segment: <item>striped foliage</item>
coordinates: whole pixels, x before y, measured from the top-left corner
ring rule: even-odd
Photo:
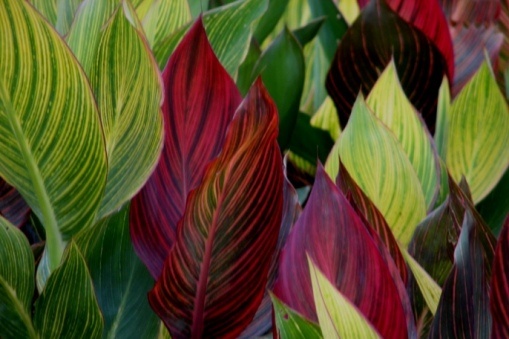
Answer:
[[[63,36],[67,34],[72,23],[74,19],[74,16],[79,6],[84,0],[29,0],[39,12],[55,27],[59,34]]]
[[[150,2],[146,13],[139,18],[142,20],[144,30],[148,41],[151,46],[159,45],[165,38],[173,34],[178,29],[191,21],[191,14],[187,0],[150,0],[148,1],[144,1],[144,3]],[[139,14],[138,8],[137,13]]]
[[[290,308],[279,300],[275,295],[271,294],[274,311],[275,324],[277,335],[282,339],[305,338],[314,338],[318,339],[323,337],[321,333],[321,329],[318,325],[308,320],[301,315]]]

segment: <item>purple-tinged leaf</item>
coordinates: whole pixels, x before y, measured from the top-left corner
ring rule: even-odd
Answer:
[[[505,221],[495,252],[495,258],[493,264],[491,287],[490,304],[493,322],[492,327],[492,338],[509,338],[509,214],[505,220]]]
[[[137,253],[156,279],[160,276],[163,264],[175,241],[177,224],[183,215],[187,197],[190,191],[197,187],[203,178],[207,164],[218,155],[223,144],[226,130],[241,99],[240,95],[233,81],[219,62],[208,42],[201,17],[188,33],[171,57],[163,72],[163,80],[165,88],[165,99],[163,105],[165,132],[164,149],[157,168],[143,189],[133,200],[131,207],[131,236]]]
[[[7,219],[11,223],[19,228],[23,226],[28,220],[30,213],[30,208],[25,201],[18,191],[1,178],[0,179],[0,215]]]
[[[484,0],[480,1],[476,0],[438,0],[446,16],[452,24],[460,26],[466,24],[473,24],[480,25],[492,23],[499,17],[501,8],[501,0]]]
[[[339,46],[327,77],[326,87],[338,110],[341,126],[345,126],[350,115],[352,107],[360,91],[367,95],[374,85],[380,74],[393,57],[403,89],[413,105],[422,115],[430,131],[434,132],[438,92],[446,67],[444,58],[436,46],[425,34],[402,19],[388,7],[384,0],[373,0],[365,7],[358,19],[354,22],[345,35]]]
[[[346,198],[328,177],[322,166],[318,166],[314,187],[306,207],[290,233],[286,246],[283,251],[280,262],[280,271],[274,292],[285,304],[310,319],[316,322],[317,318],[306,254],[315,262],[317,266],[336,287],[344,295],[358,308],[383,337],[406,338],[413,331],[408,329],[405,311],[400,298],[397,285],[375,242],[361,219]]]
[[[236,112],[228,131],[221,155],[208,166],[202,182],[189,196],[184,216],[178,225],[177,240],[164,266],[163,272],[148,297],[153,309],[164,322],[174,338],[236,337],[250,324],[264,296],[268,274],[277,243],[283,208],[283,165],[277,141],[278,123],[276,107],[259,78],[254,85]]]

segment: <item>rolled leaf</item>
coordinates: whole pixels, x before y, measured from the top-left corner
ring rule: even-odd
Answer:
[[[183,215],[189,192],[197,187],[201,182],[208,163],[218,155],[222,147],[226,130],[236,109],[241,101],[240,95],[228,73],[221,66],[208,41],[201,19],[199,18],[170,59],[163,73],[163,79],[165,86],[165,100],[163,104],[163,111],[165,127],[164,150],[158,165],[145,186],[133,200],[131,208],[131,235],[136,251],[151,273],[154,278],[158,278],[162,272],[163,263],[175,241],[177,224]]]
[[[492,327],[492,338],[500,338],[509,337],[509,270],[507,266],[509,264],[507,258],[509,258],[509,214],[506,219],[496,248],[492,274],[490,301],[490,308],[493,320]]]
[[[0,215],[7,219],[11,223],[18,227],[22,227],[28,220],[30,213],[30,207],[26,203],[23,198],[18,191],[7,183],[7,182],[0,178]]]
[[[259,79],[248,94],[237,111],[228,131],[221,155],[208,166],[202,183],[188,198],[185,213],[178,226],[177,240],[165,264],[162,275],[149,295],[149,300],[154,311],[163,319],[173,338],[190,337],[234,337],[240,334],[252,320],[264,295],[269,270],[277,242],[283,207],[283,179],[281,155],[276,141],[278,125],[276,107]]]
[[[285,305],[273,294],[271,294],[272,301],[274,306],[274,311],[275,323],[277,338],[285,339],[302,338],[322,338],[321,330],[318,325],[309,321]]]

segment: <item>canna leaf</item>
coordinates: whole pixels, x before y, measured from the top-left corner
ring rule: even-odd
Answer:
[[[386,262],[361,218],[357,214],[345,197],[326,175],[323,167],[319,165],[313,188],[304,211],[292,229],[280,261],[280,273],[274,292],[284,303],[309,319],[316,321],[317,317],[306,255],[306,252],[317,266],[342,294],[356,306],[382,337],[406,337],[414,332],[411,322],[407,322],[407,315],[405,310],[410,305],[404,306],[399,294],[399,286],[404,289],[403,283],[397,274],[393,277],[388,265],[393,261]]]
[[[449,20],[457,25],[472,23],[474,23],[478,25],[485,24],[492,22],[499,16],[501,7],[500,9],[501,0],[486,0],[482,2],[474,1],[456,1],[438,0],[438,2],[441,6],[445,14],[449,19]]]
[[[443,57],[432,41],[423,33],[406,22],[390,9],[383,0],[373,0],[366,6],[359,17],[352,25],[342,39],[327,77],[326,87],[337,107],[341,125],[346,126],[352,107],[360,90],[366,95],[371,91],[379,75],[381,69],[385,69],[393,57],[402,86],[407,96],[415,108],[420,112],[430,131],[434,132],[438,91],[445,69],[445,62]],[[418,68],[414,68],[416,64],[420,64]]]
[[[317,35],[321,29],[323,25],[326,20],[326,17],[321,17],[311,21],[304,26],[297,29],[293,30],[293,34],[302,47],[303,47],[312,41]]]
[[[11,186],[4,180],[0,178],[0,215],[19,228],[23,226],[28,221],[30,213],[30,208],[17,190]]]
[[[259,20],[253,33],[253,37],[257,42],[258,44],[262,44],[269,34],[273,31],[284,12],[290,0],[269,0],[267,9],[263,15]]]
[[[162,272],[163,263],[175,241],[177,224],[183,215],[188,194],[200,184],[208,163],[218,155],[222,147],[226,130],[241,99],[233,81],[220,64],[209,44],[201,19],[199,18],[170,59],[163,73],[163,79],[165,86],[165,100],[163,104],[165,131],[164,150],[159,164],[141,192],[133,199],[131,209],[131,235],[136,252],[148,268],[154,278],[158,278]]]
[[[281,155],[276,141],[278,125],[276,107],[259,79],[250,91],[237,111],[228,131],[221,155],[208,166],[202,184],[191,193],[187,201],[186,211],[178,226],[177,240],[165,264],[162,275],[149,295],[149,300],[153,309],[162,319],[170,330],[172,337],[236,337],[247,327],[253,318],[262,299],[272,258],[275,251],[282,216],[283,200],[283,176]]]
[[[314,338],[318,339],[323,337],[321,331],[320,327],[316,324],[309,321],[296,312],[285,305],[272,293],[271,296],[274,307],[275,325],[278,337],[282,339],[305,338]]]
[[[50,22],[52,26],[56,28],[60,35],[65,36],[68,32],[71,25],[74,19],[74,16],[79,6],[82,2],[82,0],[30,0],[34,7]]]
[[[0,160],[0,175],[11,185],[17,189],[45,227],[51,271],[59,265],[64,246],[64,242],[94,220],[104,187],[107,168],[105,151],[99,116],[88,80],[70,51],[58,35],[38,13],[25,1],[14,0],[0,3],[0,128]]]
[[[477,209],[492,231],[497,236],[500,232],[505,218],[509,213],[509,169],[508,169],[496,186],[486,198],[476,206]]]
[[[490,298],[490,307],[493,321],[492,326],[492,338],[503,338],[509,336],[509,271],[507,265],[509,264],[507,260],[509,256],[509,215],[505,218],[505,222],[496,248],[492,274]]]

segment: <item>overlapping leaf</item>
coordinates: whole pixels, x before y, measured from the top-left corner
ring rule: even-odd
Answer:
[[[131,210],[131,234],[136,251],[155,279],[160,276],[163,264],[175,241],[177,224],[183,215],[187,197],[190,191],[197,187],[203,178],[208,163],[218,155],[222,147],[226,130],[241,99],[233,81],[220,64],[208,42],[201,19],[199,19],[173,54],[163,73],[163,79],[165,86],[165,99],[163,106],[165,129],[164,151],[154,173],[139,194],[133,200]]]
[[[509,213],[509,169],[508,169],[497,185],[485,199],[480,203],[476,207],[494,234],[498,235],[500,232],[504,223],[505,218]]]
[[[283,202],[283,179],[281,155],[276,141],[278,125],[276,107],[259,79],[243,101],[230,125],[221,155],[208,166],[202,183],[188,198],[185,213],[180,223],[176,242],[165,264],[162,275],[148,297],[154,310],[163,320],[174,337],[204,337],[237,336],[244,330],[253,318],[264,295],[269,270],[276,245],[281,222]]]
[[[155,46],[161,43],[163,39],[175,32],[178,29],[191,21],[191,14],[187,0],[153,0],[143,18],[142,21],[145,33],[148,41],[151,46]]]
[[[490,300],[490,307],[493,321],[492,332],[492,338],[500,338],[509,337],[509,271],[507,258],[509,258],[509,214],[505,221],[496,249],[493,265]]]
[[[271,294],[272,301],[274,306],[275,327],[276,327],[275,331],[279,338],[283,339],[304,338],[322,338],[321,330],[318,325],[309,321],[285,305],[275,296]]]
[[[55,27],[58,32],[63,36],[67,34],[72,23],[74,18],[75,13],[80,5],[83,1],[81,0],[31,0],[30,2],[34,5],[41,14],[45,16],[50,23]]]
[[[500,4],[504,1],[496,0],[473,1],[469,0],[455,0],[451,1],[447,0],[438,0],[438,1],[449,21],[457,25],[468,24],[476,24],[478,25],[492,23],[500,14],[501,7]]]
[[[0,177],[0,215],[7,219],[11,223],[18,227],[22,227],[27,221],[29,217],[30,209],[18,191],[2,179]]]

